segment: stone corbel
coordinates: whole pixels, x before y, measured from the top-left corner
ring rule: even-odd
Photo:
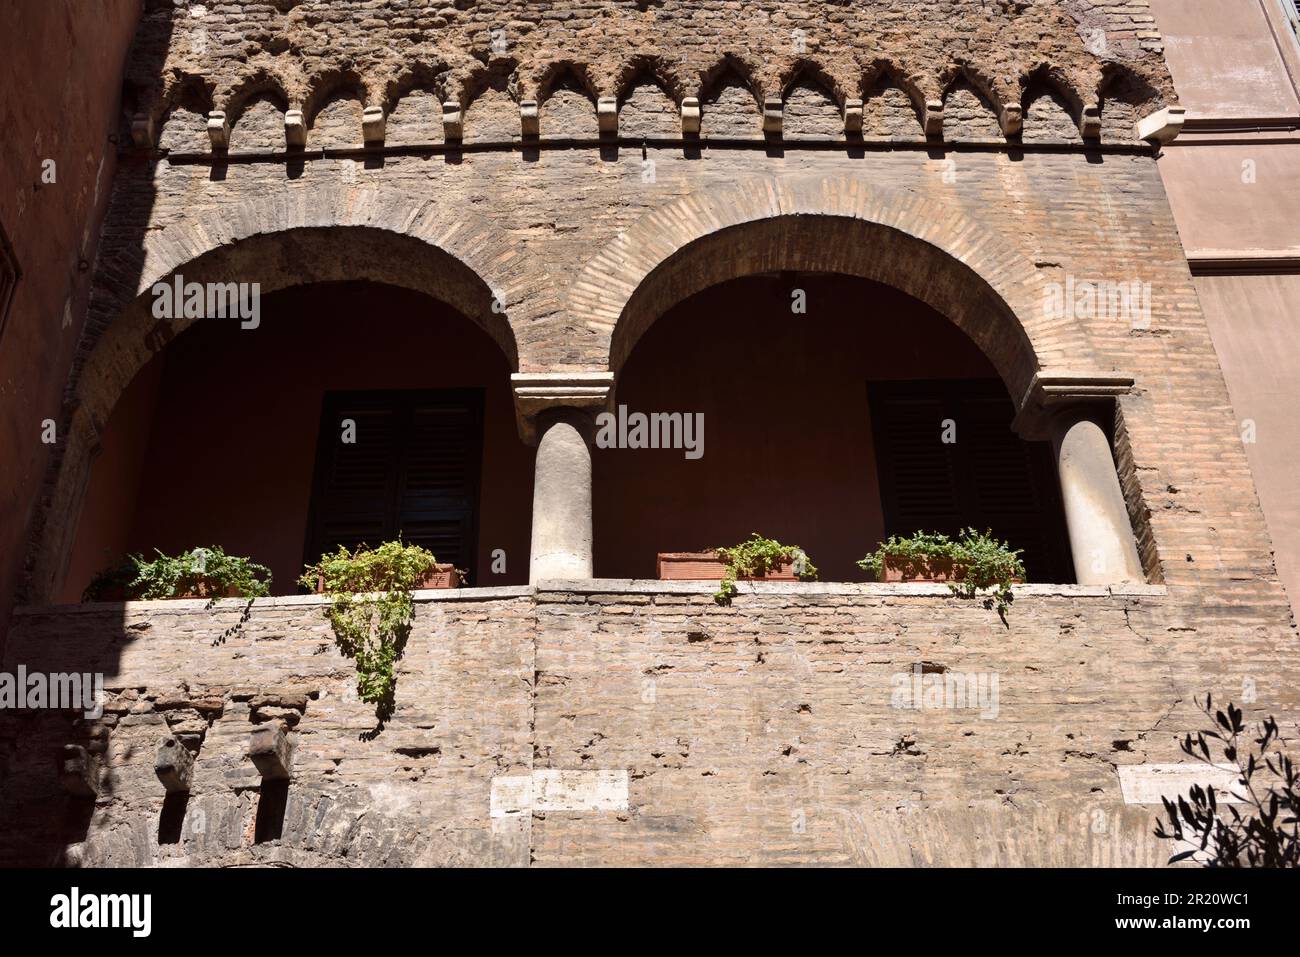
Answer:
[[[1084,104],[1080,116],[1079,129],[1081,137],[1086,140],[1098,140],[1101,135],[1101,111],[1099,105],[1095,102]]]
[[[944,114],[944,107],[941,100],[933,99],[925,101],[924,133],[927,138],[936,139],[941,138],[943,134]]]
[[[306,137],[307,133],[303,114],[300,109],[289,109],[285,115],[285,136],[287,146],[293,148],[304,148],[306,144]]]
[[[763,114],[763,132],[769,136],[778,137],[782,136],[783,122],[783,103],[780,97],[772,96],[764,99]]]
[[[449,100],[442,103],[444,139],[447,142],[457,142],[463,139],[464,130],[463,125],[463,113],[459,101]]]
[[[282,725],[276,722],[256,727],[250,734],[247,754],[264,780],[287,780],[290,776],[292,758],[291,745]]]
[[[1013,103],[1003,107],[999,114],[999,124],[1004,136],[1013,137],[1020,135],[1023,128],[1023,116],[1021,104]]]
[[[1169,143],[1181,133],[1185,122],[1185,110],[1180,106],[1171,106],[1145,117],[1137,122],[1135,130],[1138,139],[1153,141],[1162,145]]]
[[[700,135],[701,127],[701,111],[700,102],[697,97],[685,97],[681,104],[681,112],[682,134],[688,136]]]
[[[363,111],[363,141],[368,146],[383,146],[386,134],[386,118],[383,108],[379,106],[366,106]]]
[[[168,793],[180,793],[190,791],[192,770],[194,762],[193,754],[174,735],[168,735],[161,740],[156,752],[155,773]]]
[[[58,759],[60,784],[65,792],[76,797],[96,797],[99,792],[99,756],[92,750],[80,745],[66,744],[61,748]]]
[[[229,149],[230,135],[230,129],[225,111],[214,110],[209,113],[207,121],[207,129],[212,151],[224,151]]]
[[[601,137],[616,137],[618,133],[619,116],[617,99],[607,96],[598,98],[597,109],[598,127]]]
[[[845,133],[850,136],[856,136],[861,135],[863,128],[863,100],[859,98],[845,99],[843,111]]]
[[[1037,372],[1020,402],[1012,428],[1026,441],[1043,441],[1051,436],[1051,421],[1059,411],[1066,408],[1112,401],[1118,397],[1132,393],[1135,381],[1131,374],[1118,372],[1092,373],[1073,372],[1057,373]]]
[[[153,117],[146,113],[138,113],[133,116],[131,124],[131,135],[133,144],[138,148],[145,149],[153,147],[156,141],[156,131]]]
[[[520,109],[521,132],[524,139],[536,139],[540,134],[539,106],[537,100],[522,100],[519,105]]]
[[[537,420],[544,412],[560,409],[576,409],[594,414],[608,409],[613,394],[614,374],[609,372],[588,372],[584,373],[516,373],[511,376],[519,432],[525,443],[534,444],[538,441]]]

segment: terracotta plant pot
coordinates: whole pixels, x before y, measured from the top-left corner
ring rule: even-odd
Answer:
[[[232,586],[226,587],[223,591],[215,592],[204,582],[200,582],[194,587],[183,593],[172,597],[176,599],[200,599],[229,598],[240,597],[238,590]]]
[[[420,579],[415,583],[414,590],[439,589],[448,589],[460,587],[462,583],[460,571],[450,564],[436,564]],[[324,586],[323,575],[318,575],[316,590],[316,594],[323,594],[325,590]]]
[[[954,566],[952,560],[947,558],[938,558],[930,560],[924,564],[893,556],[886,556],[881,581],[888,583],[913,582],[926,583],[945,583],[962,581],[966,576],[965,566]],[[1022,578],[1013,578],[1012,584],[1023,584]]]
[[[952,560],[948,558],[935,558],[924,563],[886,555],[880,580],[887,583],[913,582],[932,583],[945,583],[962,580],[966,572],[963,567],[954,567]]]
[[[460,587],[462,583],[461,573],[452,564],[437,564],[416,584],[416,590],[431,589],[448,589]]]
[[[713,551],[696,552],[659,553],[657,557],[658,579],[665,581],[721,581],[725,574],[726,567]],[[791,562],[786,562],[764,575],[755,577],[743,576],[737,579],[743,581],[799,581]]]

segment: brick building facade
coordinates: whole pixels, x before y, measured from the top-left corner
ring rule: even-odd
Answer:
[[[942,6],[900,2],[502,3],[272,1],[145,4],[125,73],[118,166],[45,485],[18,540],[25,548],[4,667],[105,674],[104,717],[8,715],[2,731],[7,860],[50,863],[539,864],[610,863],[1159,864],[1150,788],[1201,719],[1193,700],[1209,692],[1292,722],[1299,711],[1295,627],[1229,396],[1156,159],[1183,119],[1147,2],[955,0]],[[478,389],[484,394],[469,589],[420,594],[391,722],[378,729],[329,633],[320,598],[289,594],[256,601],[70,604],[104,557],[174,538],[185,545],[288,541],[287,568],[309,528],[310,458],[328,432],[276,401],[298,385],[314,406],[335,389]],[[713,602],[713,586],[650,581],[650,555],[787,524],[828,549],[866,554],[890,527],[881,438],[843,439],[868,408],[806,400],[843,340],[812,340],[793,380],[769,379],[759,304],[808,290],[808,308],[783,323],[868,323],[845,380],[999,381],[1017,444],[1048,453],[1060,502],[1044,506],[1073,574],[1030,578],[1006,620],[935,585],[866,583],[849,572],[822,583],[746,584],[730,607]],[[591,415],[639,395],[686,411],[718,397],[736,400],[709,418],[721,472],[592,447]],[[210,320],[157,318],[153,287],[175,282],[257,283],[268,304],[262,326],[204,340]],[[900,707],[899,675],[996,676],[997,712]],[[270,787],[245,758],[250,731],[279,723],[294,751],[288,787]],[[157,781],[153,752],[169,733],[194,753],[194,787],[179,808]],[[64,794],[53,754],[82,747],[94,795]],[[814,463],[793,487],[763,484],[802,437]],[[869,480],[819,479],[859,452]],[[771,435],[757,452],[726,444],[748,426]],[[312,332],[333,297],[342,314]],[[682,354],[709,357],[689,375]]]

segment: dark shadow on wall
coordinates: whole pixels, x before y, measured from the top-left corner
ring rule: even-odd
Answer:
[[[15,588],[16,605],[30,600],[39,544],[50,532],[71,534],[68,517],[55,512],[49,500],[54,480],[64,465],[75,406],[75,391],[92,348],[137,288],[145,264],[144,242],[156,201],[155,173],[162,156],[156,148],[136,148],[132,138],[133,121],[154,111],[162,93],[166,60],[175,28],[176,6],[157,0],[147,0],[128,58],[114,137],[117,150],[117,170],[99,240],[85,320],[64,388],[57,433],[59,438],[46,469],[41,499],[34,511],[27,534],[25,562]],[[177,94],[176,102],[193,106],[204,94],[193,84]],[[164,347],[169,331],[163,323],[154,331],[158,349]],[[154,138],[155,144],[166,116],[155,117]],[[99,450],[91,449],[92,460]]]
[[[50,510],[48,499],[54,477],[63,464],[74,410],[72,396],[90,350],[138,284],[144,265],[144,241],[156,201],[154,175],[162,155],[155,149],[136,148],[131,135],[134,118],[151,110],[156,91],[161,90],[178,8],[168,0],[143,0],[141,17],[127,58],[116,120],[110,124],[110,138],[117,165],[97,245],[84,322],[63,390],[63,403],[57,418],[57,442],[48,458],[41,493],[26,528],[24,560],[11,584],[17,606],[28,598],[38,543],[52,525],[68,519]],[[117,782],[103,771],[109,731],[121,716],[86,719],[76,711],[36,708],[29,710],[4,709],[0,719],[0,864],[31,866],[76,865],[75,846],[85,840],[101,802],[112,797]],[[4,673],[15,674],[20,664],[36,672],[40,663],[18,659],[9,644],[8,614],[0,624],[0,654]],[[110,627],[104,640],[111,647],[121,640]],[[61,122],[79,122],[79,117],[59,114]],[[37,42],[39,38],[23,37],[16,42]]]

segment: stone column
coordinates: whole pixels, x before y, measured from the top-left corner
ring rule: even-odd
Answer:
[[[1077,582],[1084,585],[1130,583],[1139,583],[1145,580],[1109,440],[1104,430],[1087,406],[1058,411],[1050,425]]]
[[[1034,374],[1023,395],[1013,429],[1028,441],[1049,440],[1053,443],[1077,583],[1088,585],[1143,583],[1145,578],[1107,433],[1100,423],[1113,419],[1117,400],[1133,391],[1135,383],[1131,374],[1119,372],[1081,371],[1040,371]]]
[[[552,579],[577,580],[593,578],[592,469],[590,446],[591,415],[578,410],[560,410],[543,413],[536,428],[540,434],[535,463],[530,560],[530,583]]]
[[[606,407],[612,390],[612,373],[534,374],[512,375],[520,434],[527,441],[536,445],[529,583],[547,580],[580,580],[593,578],[592,469],[590,446],[594,435],[595,414]]]

